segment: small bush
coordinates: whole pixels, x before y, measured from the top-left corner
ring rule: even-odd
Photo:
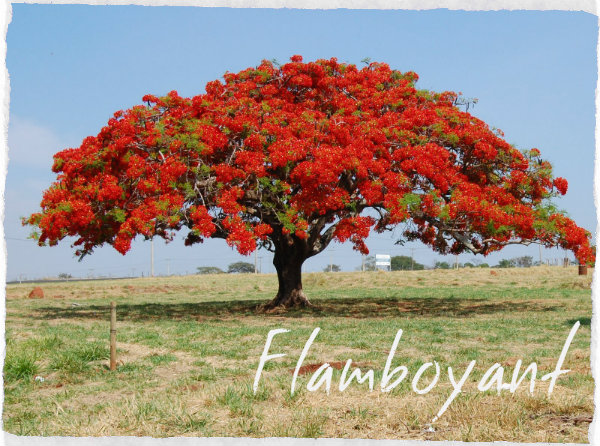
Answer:
[[[162,364],[166,364],[177,360],[177,358],[172,354],[158,355],[160,354],[153,354],[149,356],[148,357],[148,358],[153,365],[157,366]]]
[[[76,350],[76,356],[83,361],[92,362],[90,361],[103,360],[108,359],[110,354],[109,348],[102,344],[97,343],[93,344],[90,344]]]
[[[15,354],[7,354],[4,367],[4,377],[7,382],[13,382],[19,380],[31,380],[38,370],[35,357],[29,353],[22,352]]]
[[[89,364],[87,362],[83,361],[71,352],[65,352],[52,359],[49,367],[53,370],[69,374],[76,374],[81,373],[85,371],[89,368]]]
[[[109,349],[103,345],[98,343],[94,343],[76,347],[63,351],[53,358],[50,364],[51,369],[71,374],[83,373],[89,369],[89,363],[93,361],[104,360],[109,358]]]

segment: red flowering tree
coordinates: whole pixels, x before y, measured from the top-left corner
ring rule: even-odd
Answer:
[[[572,250],[580,263],[594,260],[589,242],[590,234],[552,207],[548,199],[567,190],[566,180],[552,177],[551,165],[540,158],[537,148],[521,152],[502,139],[502,134],[460,108],[461,98],[453,92],[437,93],[415,89],[416,73],[397,71],[382,63],[372,63],[362,69],[330,59],[303,64],[301,56],[293,56],[291,62],[279,67],[267,62],[207,84],[205,94],[186,99],[173,92],[164,97],[145,96],[145,104],[115,114],[97,136],[86,138],[78,148],[67,149],[55,154],[53,169],[58,178],[44,194],[40,212],[32,215],[23,222],[35,226],[40,246],[73,235],[81,257],[107,242],[124,255],[135,236],[172,238],[176,230],[187,228],[186,244],[191,245],[210,237],[223,239],[242,254],[249,254],[260,245],[273,252],[280,290],[270,306],[301,306],[309,304],[302,291],[301,270],[304,261],[324,250],[332,240],[352,243],[360,253],[368,253],[364,241],[371,231],[384,231],[403,223],[405,240],[420,240],[442,254],[469,251],[485,255],[509,244],[539,243]]]

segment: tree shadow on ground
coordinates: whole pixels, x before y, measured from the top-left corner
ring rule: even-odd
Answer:
[[[278,310],[267,312],[260,311],[260,306],[265,304],[265,300],[246,300],[207,302],[159,303],[119,303],[117,309],[119,320],[142,321],[167,319],[172,320],[182,320],[214,318],[230,318],[244,316],[290,318],[312,317],[389,318],[416,315],[429,318],[440,317],[466,317],[486,314],[557,311],[565,307],[540,301],[509,300],[501,301],[492,301],[488,299],[442,298],[435,297],[427,298],[401,298],[397,297],[375,298],[366,296],[362,298],[346,298],[314,299],[314,307],[299,309]],[[68,318],[106,320],[110,306],[106,305],[84,305],[69,308],[47,307],[38,308],[30,317],[47,320]]]

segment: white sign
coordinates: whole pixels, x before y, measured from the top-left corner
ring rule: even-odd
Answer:
[[[391,257],[390,255],[382,254],[376,254],[376,266],[391,266]]]

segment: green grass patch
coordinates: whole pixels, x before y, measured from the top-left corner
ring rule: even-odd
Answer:
[[[575,268],[541,268],[493,270],[477,268],[447,271],[412,271],[385,273],[313,273],[304,275],[305,292],[315,307],[265,313],[256,309],[276,294],[275,275],[225,275],[43,284],[45,295],[65,298],[25,299],[31,284],[8,285],[7,292],[4,428],[12,434],[57,436],[108,435],[167,437],[171,436],[336,437],[398,439],[541,442],[585,442],[594,404],[590,360],[591,320],[590,277],[578,277]],[[315,327],[322,328],[303,364],[316,369],[321,363],[353,360],[352,368],[373,369],[375,389],[369,392],[367,383],[353,383],[341,394],[338,388],[342,370],[334,369],[331,393],[305,390],[312,372],[299,375],[294,395],[290,393],[292,374],[302,348]],[[536,393],[478,392],[475,385],[491,364],[501,363],[509,380],[516,360],[539,363]],[[398,328],[404,330],[391,367],[407,365],[410,375],[390,393],[382,394],[378,388],[388,353]],[[446,368],[451,365],[458,380],[471,360],[478,361],[466,386],[431,433],[426,428],[451,391]],[[572,371],[558,379],[554,393],[548,398],[539,377],[553,370],[568,332],[576,321],[582,322],[562,367]],[[426,395],[416,395],[411,386],[412,376],[423,363],[437,360],[441,369],[440,384]],[[287,355],[266,363],[256,394],[252,385],[268,331],[277,328],[290,330],[275,337],[269,351]],[[117,371],[109,371],[109,301],[117,301]],[[432,379],[432,368],[422,377],[421,389]]]

